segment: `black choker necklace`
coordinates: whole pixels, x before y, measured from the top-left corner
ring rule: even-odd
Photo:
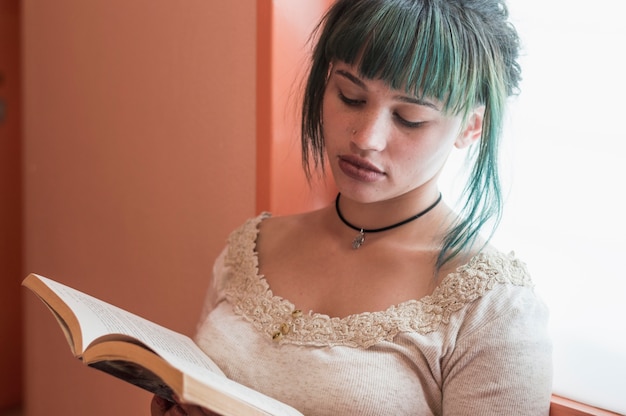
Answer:
[[[365,242],[365,233],[373,233],[380,232],[392,229],[403,225],[415,220],[424,215],[434,208],[442,199],[442,194],[440,193],[436,201],[424,210],[411,217],[392,225],[375,229],[366,229],[354,226],[345,219],[341,213],[339,207],[340,193],[338,193],[335,202],[336,211],[338,216],[343,223],[349,227],[360,232],[354,239],[352,243],[352,248],[357,249]]]

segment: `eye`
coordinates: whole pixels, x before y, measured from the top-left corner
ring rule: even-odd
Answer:
[[[406,127],[411,128],[417,128],[423,125],[425,123],[422,121],[417,121],[415,122],[407,120],[401,116],[397,113],[394,113],[394,117],[398,120],[399,123]]]
[[[362,104],[366,102],[363,100],[353,99],[349,98],[343,94],[340,90],[338,94],[341,101],[350,106],[357,106]]]

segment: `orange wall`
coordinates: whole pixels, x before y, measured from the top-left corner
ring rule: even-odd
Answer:
[[[258,165],[258,210],[271,210],[274,214],[284,214],[300,212],[325,205],[335,196],[335,190],[332,180],[316,181],[309,187],[302,169],[300,150],[300,125],[301,93],[309,63],[309,46],[307,42],[310,34],[322,14],[332,2],[331,0],[304,1],[282,0],[273,0],[270,7],[267,2],[259,1],[259,8],[272,23],[267,27],[259,25],[260,34],[259,39],[264,42],[259,45],[259,77],[258,88],[264,91],[257,97],[263,99],[266,94],[270,94],[269,105],[259,102],[259,111],[265,115],[256,122],[261,123],[259,141],[264,144]]]
[[[18,0],[0,0],[0,107],[0,182],[0,340],[0,412],[19,403],[21,394],[21,310],[20,299],[21,291],[19,285],[21,278],[21,190],[20,165],[20,111],[19,95],[20,85],[19,62],[19,7]]]
[[[189,0],[177,3],[166,0],[27,0],[22,3],[23,40],[24,118],[25,273],[35,272],[55,278],[190,335],[193,331],[212,265],[229,232],[246,218],[255,214],[255,76],[256,0],[221,1]],[[147,415],[150,394],[81,365],[72,355],[50,313],[30,293],[24,293],[26,329],[25,415]]]

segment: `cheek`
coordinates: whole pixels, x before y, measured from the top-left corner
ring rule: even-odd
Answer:
[[[327,99],[325,94],[322,104],[322,109],[321,113],[322,121],[322,126],[325,133],[331,127],[333,123],[332,116],[333,112],[332,103]]]
[[[332,124],[337,117],[340,112],[340,108],[338,108],[336,101],[331,98],[328,93],[326,93],[323,100],[322,105],[322,117],[325,125],[328,124]]]
[[[403,167],[406,172],[413,172],[418,175],[432,175],[442,168],[454,146],[454,141],[448,137],[442,136],[440,131],[438,132],[433,131],[414,140],[406,142],[404,146],[396,147],[394,153],[394,160],[401,161]]]
[[[341,135],[342,131],[345,130],[346,122],[345,114],[342,113],[341,110],[332,100],[324,99],[322,111],[322,127],[326,146],[327,145],[332,145],[333,140],[336,140],[337,135]]]

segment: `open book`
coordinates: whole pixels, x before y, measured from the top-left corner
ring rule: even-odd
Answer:
[[[223,415],[303,415],[292,407],[227,378],[212,360],[188,337],[55,281],[36,274],[29,274],[21,284],[34,292],[48,307],[56,318],[64,332],[73,354],[85,364],[103,371],[128,382],[171,400],[174,393],[182,402],[198,405]]]

